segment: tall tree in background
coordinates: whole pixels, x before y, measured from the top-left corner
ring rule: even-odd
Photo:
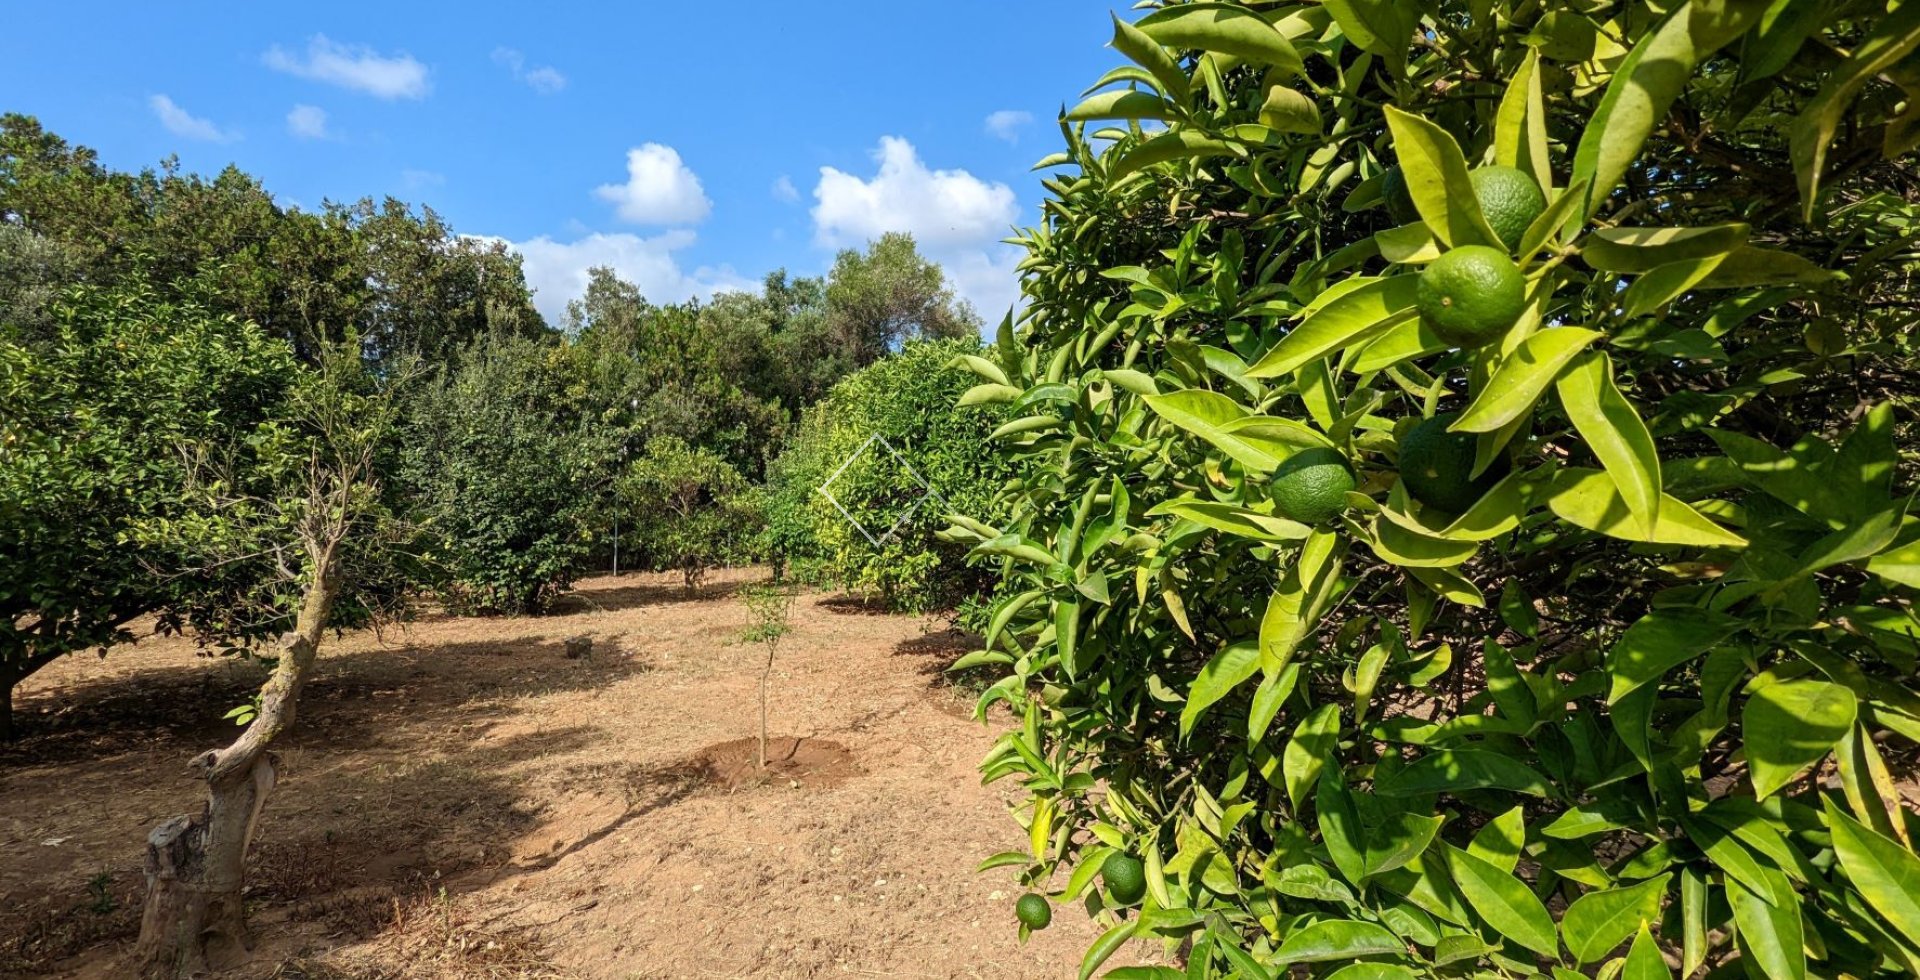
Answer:
[[[889,233],[870,243],[865,253],[849,249],[838,254],[826,287],[826,314],[830,334],[855,368],[867,366],[911,338],[958,338],[977,335],[981,321],[968,303],[955,297],[939,266],[919,255],[911,234]]]
[[[255,322],[312,362],[321,347],[355,333],[371,361],[412,354],[443,360],[475,338],[494,332],[533,336],[548,330],[532,303],[519,259],[501,243],[457,236],[431,208],[414,209],[396,199],[327,205],[315,213],[280,206],[256,179],[230,166],[212,179],[181,172],[174,160],[135,175],[102,167],[93,150],[69,145],[28,116],[0,115],[0,222],[40,236],[36,255],[57,247],[63,272],[73,281],[105,285],[134,277],[207,307]],[[26,245],[0,242],[0,270],[19,262]],[[17,289],[0,285],[0,302]]]

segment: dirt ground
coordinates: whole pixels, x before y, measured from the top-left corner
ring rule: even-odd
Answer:
[[[1024,946],[1016,943],[1012,871],[973,872],[984,856],[1022,846],[1023,831],[1006,811],[1013,787],[981,787],[975,767],[994,731],[968,719],[970,696],[948,685],[942,669],[970,646],[938,620],[876,614],[846,597],[803,595],[774,672],[771,703],[775,780],[729,789],[726,777],[751,770],[760,647],[737,640],[749,619],[734,590],[765,573],[746,570],[719,575],[691,598],[667,575],[589,579],[555,616],[517,619],[424,618],[401,630],[336,637],[326,646],[294,731],[278,746],[282,777],[257,837],[249,894],[258,946],[232,977],[1070,977],[1098,928],[1072,907]],[[149,639],[105,658],[68,657],[25,683],[17,701],[25,739],[0,753],[0,976],[119,977],[138,926],[143,838],[154,824],[200,805],[185,761],[234,735],[222,713],[246,700],[265,674],[260,664],[198,656],[188,641]],[[590,659],[568,659],[564,640],[584,633],[594,640]]]

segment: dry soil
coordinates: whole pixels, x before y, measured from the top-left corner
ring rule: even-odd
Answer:
[[[1007,719],[969,720],[971,698],[942,672],[970,643],[935,620],[879,614],[848,597],[803,595],[775,665],[771,696],[772,778],[758,778],[755,693],[763,648],[739,641],[749,617],[735,590],[765,573],[740,569],[686,595],[675,577],[642,575],[587,580],[556,615],[534,618],[425,617],[404,628],[330,638],[294,730],[278,748],[283,777],[262,822],[249,891],[257,948],[229,977],[1069,977],[1098,928],[1072,907],[1024,946],[1015,940],[1013,871],[973,872],[982,857],[1021,846],[1023,831],[1007,811],[1014,787],[981,787],[975,765]],[[200,805],[185,761],[235,734],[222,714],[248,698],[265,674],[261,663],[202,655],[180,638],[151,638],[102,658],[70,656],[25,683],[18,699],[25,739],[0,751],[0,976],[119,977],[138,927],[143,837],[155,823]],[[569,659],[566,638],[591,636],[591,657]]]

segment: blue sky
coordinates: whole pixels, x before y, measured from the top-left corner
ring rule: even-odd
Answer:
[[[558,313],[592,264],[612,264],[659,302],[755,282],[771,268],[822,273],[836,250],[893,229],[913,232],[991,322],[1014,298],[1011,251],[995,242],[1036,217],[1041,188],[1029,165],[1056,147],[1055,112],[1115,63],[1107,4],[1040,0],[972,0],[966,4],[839,0],[826,4],[640,1],[621,5],[353,2],[318,4],[10,3],[0,41],[0,109],[30,113],[63,137],[98,149],[109,166],[135,170],[175,153],[189,170],[212,173],[231,161],[262,180],[282,201],[303,206],[384,194],[433,205],[460,233],[502,238],[522,250],[543,311]]]

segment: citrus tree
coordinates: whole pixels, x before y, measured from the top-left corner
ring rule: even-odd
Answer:
[[[739,560],[751,560],[760,529],[761,507],[755,490],[724,458],[711,450],[688,445],[676,436],[661,436],[648,443],[645,450],[616,480],[615,490],[622,508],[630,515],[636,549],[656,568],[680,571],[686,592],[693,593],[712,567]]]
[[[804,413],[788,446],[769,468],[768,549],[798,576],[879,597],[890,607],[917,611],[953,607],[988,590],[987,576],[967,566],[964,548],[937,538],[945,509],[984,514],[1012,470],[987,438],[1006,417],[1003,407],[991,405],[955,410],[954,403],[971,385],[972,375],[962,364],[984,352],[977,338],[908,341],[898,351],[846,376]]]
[[[1754,976],[1880,976],[1920,971],[1920,864],[1906,795],[1920,738],[1913,589],[1920,586],[1920,527],[1911,518],[1915,206],[1920,4],[1717,0],[1543,4],[1502,0],[1330,0],[1324,4],[1169,2],[1113,29],[1121,64],[1064,115],[1041,225],[1023,234],[1025,311],[962,401],[1011,406],[995,437],[1022,469],[995,523],[959,518],[950,533],[1007,579],[981,650],[961,662],[1004,669],[979,706],[1005,702],[1020,721],[983,762],[987,778],[1023,781],[1029,848],[986,861],[1107,923],[1080,968],[1088,976],[1136,936],[1183,942],[1187,969],[1123,968],[1117,976]]]

